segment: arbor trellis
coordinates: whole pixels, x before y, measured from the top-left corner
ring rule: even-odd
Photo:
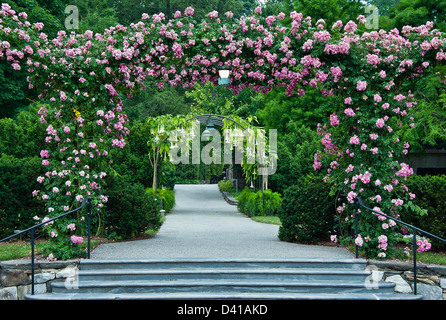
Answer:
[[[2,4],[0,12],[0,58],[9,61],[15,70],[27,69],[30,88],[36,87],[45,106],[39,110],[42,122],[48,123],[46,142],[49,147],[40,153],[43,165],[48,167],[46,175],[37,179],[44,186],[33,194],[46,202],[49,215],[69,209],[68,203],[77,207],[84,197],[92,197],[98,213],[108,197],[104,194],[102,180],[109,170],[108,148],[125,146],[125,136],[129,133],[126,116],[118,94],[136,94],[143,89],[142,81],[147,77],[156,77],[158,87],[182,85],[186,88],[199,81],[217,83],[217,67],[231,67],[231,87],[235,94],[247,87],[266,93],[273,87],[286,87],[287,94],[305,95],[305,86],[318,87],[322,94],[337,96],[329,122],[319,128],[325,150],[315,154],[314,169],[327,165],[327,180],[333,190],[346,194],[349,206],[358,195],[375,205],[379,210],[397,215],[399,209],[418,209],[411,201],[414,197],[404,184],[405,178],[412,173],[411,168],[395,159],[407,152],[409,145],[402,140],[402,133],[412,125],[411,113],[416,105],[412,94],[405,89],[407,84],[437,63],[443,63],[446,58],[444,35],[435,30],[432,23],[417,27],[406,26],[401,30],[363,32],[354,21],[326,26],[322,19],[315,23],[296,12],[290,12],[291,25],[283,25],[286,14],[264,17],[259,6],[252,16],[234,20],[231,11],[224,14],[212,11],[203,22],[194,22],[192,8],[174,14],[174,19],[166,21],[164,14],[143,15],[142,20],[129,26],[116,25],[97,35],[88,30],[83,34],[61,32],[52,40],[41,32],[44,24],[27,22],[25,13],[17,13],[7,4]],[[396,231],[390,220],[376,227],[377,217],[363,217],[360,228],[365,249],[370,256],[384,257],[392,245],[392,234]],[[358,19],[359,26],[366,21],[361,15]],[[382,234],[389,240],[384,245]]]
[[[200,164],[202,159],[207,164],[237,163],[242,165],[246,181],[251,181],[261,172],[264,180],[268,169],[259,170],[259,166],[263,165],[268,168],[267,161],[278,157],[275,148],[266,148],[268,138],[262,127],[253,126],[254,118],[250,117],[244,119],[237,116],[228,117],[214,114],[190,115],[185,116],[179,115],[173,116],[169,114],[160,116],[148,118],[147,123],[151,133],[148,143],[150,149],[149,158],[153,168],[153,180],[152,187],[156,196],[157,188],[158,164],[162,161],[168,161],[170,165],[182,163],[189,164],[192,157],[192,164]],[[207,125],[212,124],[222,128],[224,139],[224,162],[221,158],[221,134],[217,134],[220,139],[210,143],[201,151],[199,146],[202,139],[200,125]],[[232,150],[236,150],[234,160]],[[211,150],[214,156],[208,156]],[[179,151],[181,155],[177,156]]]

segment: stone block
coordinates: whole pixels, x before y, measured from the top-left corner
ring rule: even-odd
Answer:
[[[395,283],[395,292],[404,293],[412,293],[412,289],[408,283],[399,275],[395,275],[393,276],[387,277],[385,281],[387,282],[391,282]]]
[[[27,273],[23,271],[3,270],[2,271],[0,277],[0,284],[5,287],[21,285],[25,285],[31,283],[31,281]]]
[[[55,279],[56,276],[54,272],[43,272],[35,274],[35,284],[45,283],[46,282]]]
[[[0,288],[0,300],[17,300],[17,287],[13,286],[13,287]]]
[[[24,296],[26,295],[30,295],[32,291],[32,285],[26,285],[28,286],[24,286],[18,287],[18,300],[24,300]],[[34,287],[34,293],[37,294],[44,293],[48,292],[47,284],[46,283],[42,283],[40,284],[35,284]]]
[[[440,286],[441,288],[446,290],[446,278],[440,278]]]
[[[18,286],[17,289],[17,299],[20,300],[24,300],[26,295],[30,293],[31,293],[31,285],[26,285],[22,286]]]
[[[434,273],[441,276],[446,276],[446,266],[442,265],[430,265],[429,264],[428,269],[431,273]]]
[[[423,295],[423,300],[443,300],[443,290],[438,286],[434,286],[422,283],[417,283],[417,294],[419,294]]]
[[[77,261],[69,260],[65,260],[67,261],[39,261],[39,267],[43,269],[62,269],[70,266],[75,267],[80,263]]]
[[[0,269],[7,270],[19,270],[24,271],[31,270],[31,262],[28,258],[27,260],[9,260],[0,262]]]
[[[35,289],[34,287],[35,293],[35,294],[46,293],[47,291],[47,285],[46,283],[43,283],[39,284],[35,284]],[[31,293],[31,288],[30,291]]]
[[[65,278],[75,277],[77,274],[78,268],[74,266],[67,266],[67,267],[61,270],[56,273],[56,279]]]
[[[440,283],[439,277],[435,275],[431,275],[419,274],[417,272],[417,283],[421,282],[426,284],[433,285],[439,285]],[[405,272],[404,274],[409,281],[413,281],[414,277],[413,276],[413,272]]]

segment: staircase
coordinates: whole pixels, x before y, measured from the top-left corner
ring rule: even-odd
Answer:
[[[155,299],[273,299],[374,299],[391,300],[420,299],[419,295],[394,293],[394,284],[385,282],[371,283],[368,280],[370,273],[366,268],[365,259],[340,259],[336,260],[316,259],[199,259],[99,260],[82,260],[76,282],[53,282],[52,292],[26,296],[27,299],[42,300],[66,300]]]

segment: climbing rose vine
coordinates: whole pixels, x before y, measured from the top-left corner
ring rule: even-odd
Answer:
[[[107,29],[101,34],[88,31],[81,33],[60,31],[55,39],[50,39],[43,32],[43,23],[30,24],[25,13],[17,13],[3,2],[0,12],[0,58],[8,61],[15,70],[28,70],[29,87],[38,89],[42,107],[39,111],[41,122],[47,123],[46,149],[41,151],[42,163],[47,169],[46,175],[37,178],[43,188],[32,193],[46,203],[49,216],[77,207],[85,197],[92,197],[95,213],[99,214],[107,199],[103,179],[109,172],[109,151],[112,147],[123,148],[129,130],[119,94],[133,95],[144,89],[143,82],[147,77],[156,78],[158,88],[181,85],[185,88],[191,87],[197,82],[218,84],[218,68],[225,66],[231,69],[231,88],[235,94],[247,87],[265,93],[275,87],[284,87],[288,95],[304,95],[308,86],[318,88],[323,96],[334,96],[330,119],[318,128],[323,148],[314,155],[315,170],[326,170],[326,179],[333,191],[345,195],[347,200],[337,210],[349,224],[353,200],[359,196],[378,210],[398,216],[399,209],[415,208],[412,201],[415,197],[404,184],[405,178],[413,172],[406,164],[398,162],[400,156],[407,153],[409,146],[403,139],[403,133],[413,125],[411,113],[416,106],[412,93],[405,90],[405,85],[434,65],[445,60],[443,35],[434,29],[432,23],[417,27],[406,26],[401,30],[364,32],[365,17],[360,16],[357,21],[337,22],[329,27],[322,19],[315,22],[299,13],[290,12],[290,26],[283,25],[288,15],[264,16],[261,7],[256,8],[252,16],[235,19],[232,12],[220,13],[213,10],[201,23],[194,20],[194,9],[189,7],[183,12],[176,11],[172,20],[167,20],[163,13],[153,15],[143,14],[141,20],[128,26],[118,25]],[[391,221],[381,221],[375,215],[363,213],[361,217],[360,238],[356,239],[370,256],[385,256],[392,244],[397,226]],[[82,241],[79,237],[71,237],[76,230],[67,229],[65,224],[52,231],[55,241],[60,241],[62,232],[74,245]],[[82,225],[83,221],[80,215],[75,223]]]

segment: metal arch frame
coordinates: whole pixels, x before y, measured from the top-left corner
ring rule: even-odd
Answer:
[[[192,119],[197,119],[200,123],[201,124],[207,124],[212,119],[212,123],[220,127],[224,127],[223,119],[227,119],[231,121],[240,127],[247,132],[247,128],[246,128],[238,122],[228,117],[220,115],[214,114],[203,114],[205,115],[200,115],[194,116],[186,120],[187,121],[194,120]]]

